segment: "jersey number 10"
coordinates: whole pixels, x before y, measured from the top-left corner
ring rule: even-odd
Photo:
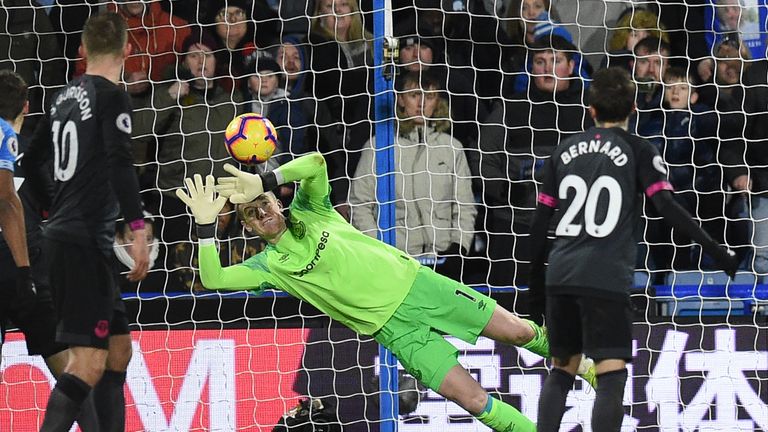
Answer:
[[[600,238],[608,236],[615,228],[619,219],[622,203],[622,190],[618,182],[612,177],[603,175],[597,178],[590,188],[580,176],[570,174],[564,177],[559,186],[559,200],[567,200],[570,188],[575,191],[572,202],[565,212],[556,229],[556,236],[573,237],[580,235],[583,224],[573,223],[583,207],[585,208],[583,216],[586,233],[593,237]],[[598,201],[603,190],[608,190],[608,203],[605,218],[599,225],[596,221],[596,217]]]
[[[74,122],[70,120],[65,123],[63,129],[61,127],[61,122],[57,120],[52,123],[52,136],[54,147],[54,174],[55,180],[64,182],[69,180],[74,175],[77,164],[78,152],[78,134],[76,126]]]

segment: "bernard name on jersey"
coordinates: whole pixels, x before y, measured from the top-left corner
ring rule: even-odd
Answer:
[[[572,145],[560,154],[560,158],[564,165],[568,164],[574,159],[583,154],[596,153],[602,153],[609,157],[615,165],[620,167],[625,165],[629,159],[619,146],[612,146],[611,141],[602,142],[598,139],[588,141],[583,141]]]

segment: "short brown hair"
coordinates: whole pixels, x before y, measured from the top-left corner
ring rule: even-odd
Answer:
[[[15,120],[22,112],[27,99],[28,91],[28,86],[22,77],[17,73],[8,69],[0,70],[0,94],[4,96],[0,98],[0,118],[11,121]]]
[[[599,122],[619,122],[627,119],[632,112],[634,106],[635,100],[636,87],[629,74],[625,69],[617,67],[602,69],[594,74],[592,83],[589,88],[589,104],[596,111],[595,120]]]
[[[84,27],[82,37],[82,42],[87,52],[88,57],[109,56],[119,56],[122,52],[127,40],[127,26],[125,20],[118,14],[111,12],[107,12],[92,16],[87,21]]]

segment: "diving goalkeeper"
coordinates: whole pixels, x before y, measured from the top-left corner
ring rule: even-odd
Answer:
[[[457,349],[442,337],[446,333],[473,344],[481,335],[505,343],[520,346],[544,357],[550,357],[545,331],[533,322],[521,319],[496,304],[495,300],[449,278],[439,275],[397,249],[365,235],[346,222],[333,208],[329,199],[330,190],[324,157],[316,152],[296,159],[271,172],[258,175],[245,173],[228,164],[224,169],[235,177],[220,178],[215,188],[213,176],[206,177],[205,184],[199,174],[185,180],[190,195],[179,189],[177,194],[189,207],[196,220],[199,243],[200,276],[207,289],[248,290],[279,289],[307,302],[360,334],[373,336],[376,341],[391,350],[410,374],[433,390],[462,407],[486,425],[497,431],[535,431],[535,425],[514,407],[489,395],[457,361]],[[268,244],[264,251],[240,264],[222,268],[214,241],[216,218],[228,197],[237,207],[237,212],[246,230],[263,238]],[[281,185],[296,181],[301,181],[286,218],[280,203],[270,191]]]

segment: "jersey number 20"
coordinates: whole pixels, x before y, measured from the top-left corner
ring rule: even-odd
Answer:
[[[559,199],[563,200],[567,199],[569,190],[574,188],[575,194],[571,203],[565,212],[556,229],[556,236],[575,237],[581,233],[582,225],[574,221],[584,206],[584,226],[587,234],[593,237],[600,238],[608,236],[615,228],[619,219],[622,202],[622,196],[621,185],[611,176],[599,176],[591,186],[587,185],[584,179],[576,175],[568,175],[563,178],[559,188]],[[608,191],[608,204],[605,218],[599,225],[596,221],[597,204],[603,190]]]
[[[57,181],[68,181],[74,175],[77,163],[78,153],[78,132],[75,124],[72,120],[65,122],[62,130],[61,126],[61,122],[57,120],[52,123],[52,135],[54,147],[54,176]]]

